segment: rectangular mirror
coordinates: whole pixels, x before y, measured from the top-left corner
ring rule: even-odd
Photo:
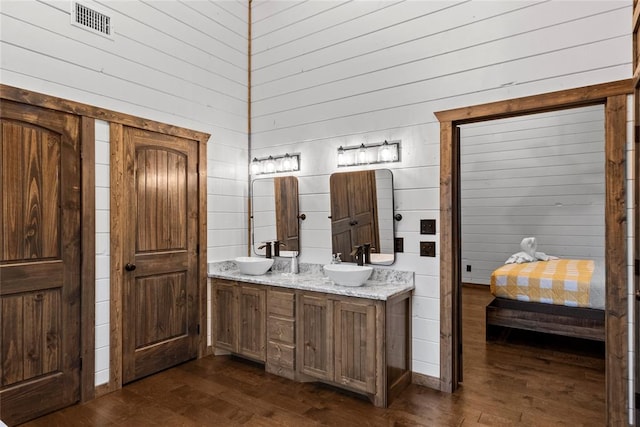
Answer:
[[[331,174],[330,182],[332,253],[341,253],[341,259],[346,262],[355,262],[354,258],[350,255],[355,246],[371,243],[371,264],[390,265],[395,261],[394,240],[395,236],[393,188],[393,176],[391,170],[384,169],[360,171]]]
[[[279,256],[289,257],[300,251],[299,228],[298,179],[294,176],[284,176],[260,179],[252,181],[252,197],[251,228],[253,252],[257,255],[266,256],[266,250],[263,246],[265,242],[280,242]]]

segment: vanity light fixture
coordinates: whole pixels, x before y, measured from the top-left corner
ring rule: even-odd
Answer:
[[[361,144],[358,146],[348,146],[346,147],[340,146],[337,151],[338,155],[337,163],[338,167],[395,162],[400,162],[400,140],[390,142],[385,140],[385,142],[373,144]]]
[[[253,175],[268,174],[284,172],[290,172],[299,171],[300,161],[300,154],[291,154],[287,153],[283,155],[271,156],[260,158],[253,158],[250,166],[251,174]]]

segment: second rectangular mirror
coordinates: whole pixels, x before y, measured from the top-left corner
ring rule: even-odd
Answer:
[[[392,172],[387,169],[380,169],[331,174],[330,182],[332,253],[341,253],[342,260],[348,262],[356,262],[350,254],[357,245],[371,244],[371,264],[391,265],[395,260],[394,241],[394,220],[393,179]]]
[[[280,242],[279,252],[280,256],[292,256],[294,252],[300,253],[299,230],[298,179],[294,176],[272,177],[252,181],[252,230],[252,239],[254,254],[259,255],[267,255],[264,246],[265,242]]]

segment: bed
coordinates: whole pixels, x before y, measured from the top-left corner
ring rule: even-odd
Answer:
[[[528,330],[597,341],[605,341],[605,286],[603,262],[587,260],[557,259],[518,264],[506,264],[493,271],[491,278],[491,292],[495,298],[486,308],[486,327],[487,339],[493,339],[504,327]]]

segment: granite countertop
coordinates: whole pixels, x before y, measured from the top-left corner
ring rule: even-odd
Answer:
[[[276,259],[270,271],[263,275],[256,276],[241,274],[233,261],[212,262],[208,264],[208,277],[226,279],[258,284],[319,292],[378,300],[386,300],[395,295],[414,289],[414,273],[410,272],[378,268],[374,267],[371,277],[362,287],[351,287],[337,285],[323,273],[321,264],[299,263],[299,274],[288,273],[290,260]]]

